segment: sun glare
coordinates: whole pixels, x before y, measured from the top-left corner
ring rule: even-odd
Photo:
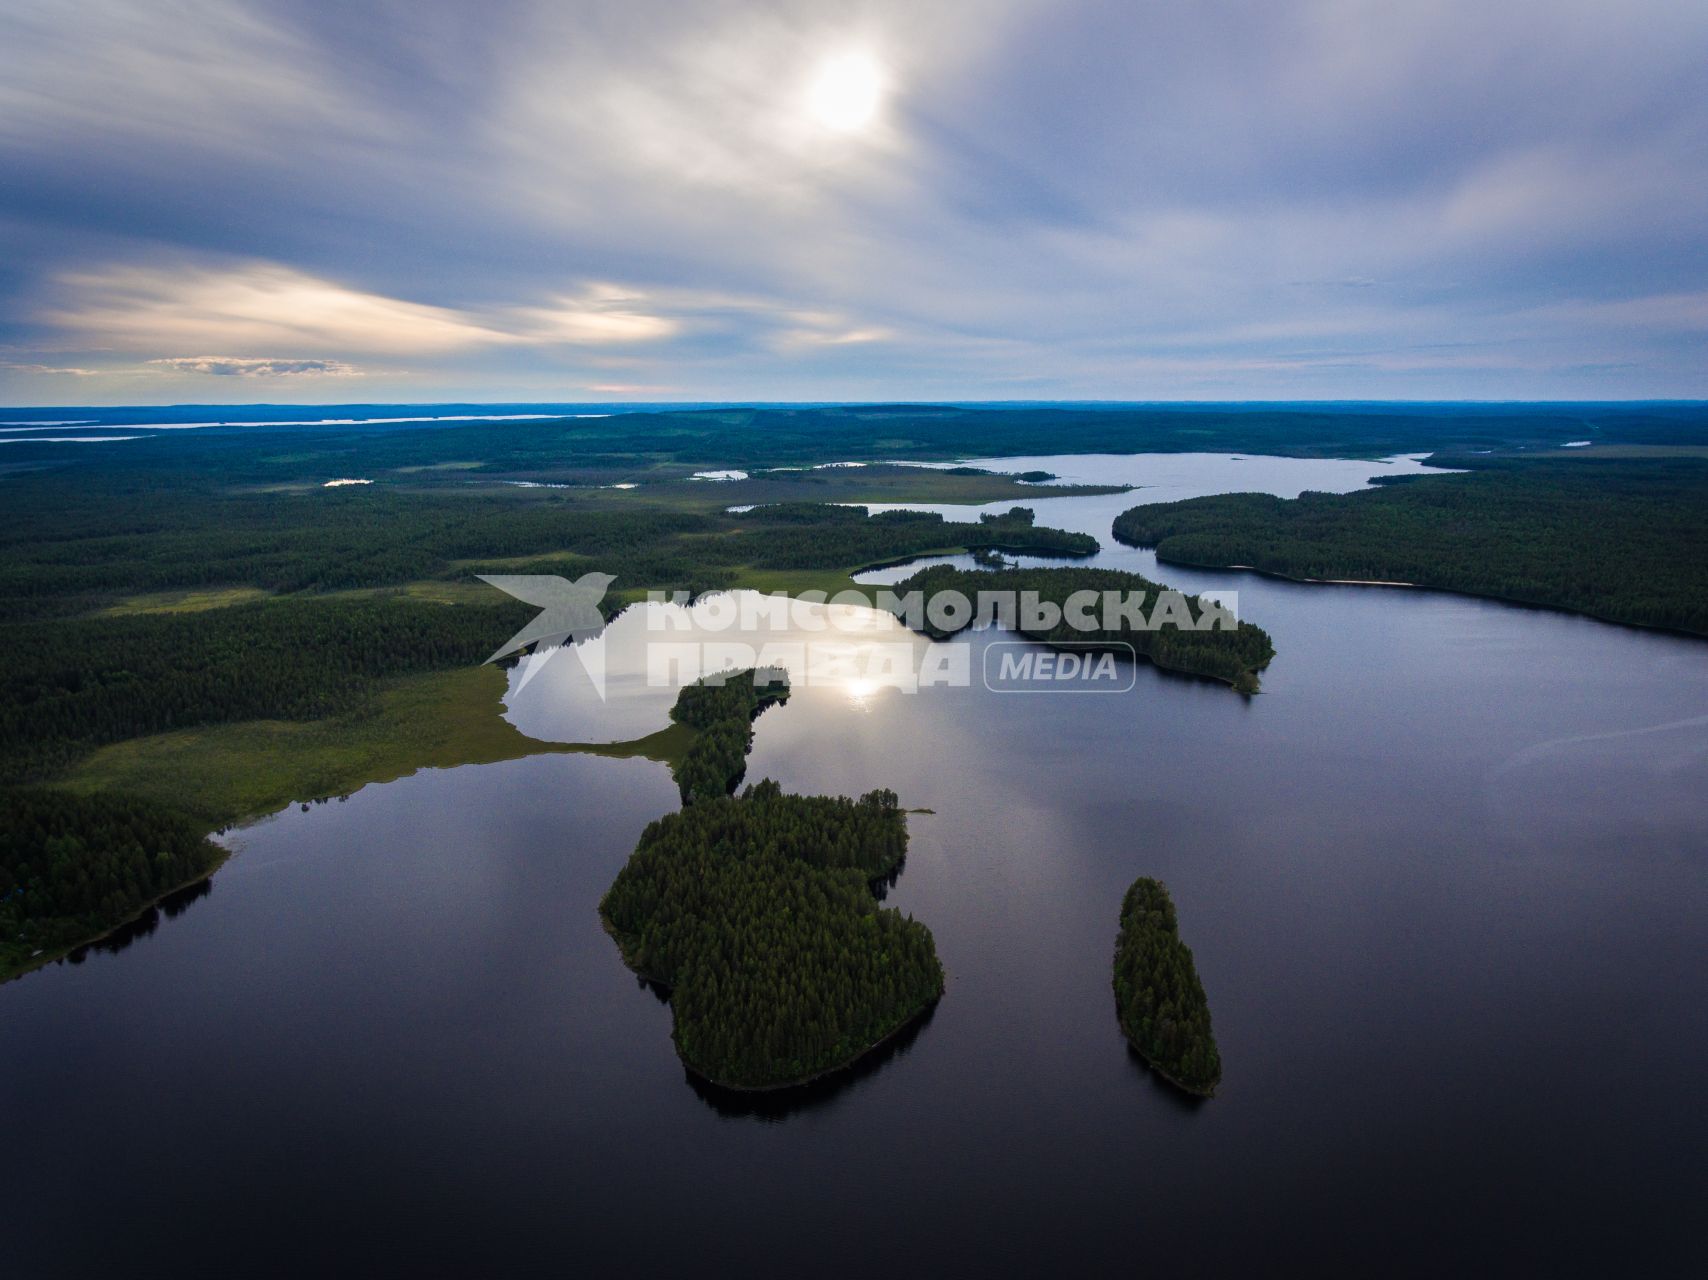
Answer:
[[[854,132],[871,125],[878,113],[886,86],[886,79],[882,69],[872,57],[863,53],[847,53],[824,60],[811,83],[808,101],[812,117],[824,127],[841,132]]]

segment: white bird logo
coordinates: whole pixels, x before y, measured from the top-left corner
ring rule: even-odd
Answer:
[[[561,646],[567,642],[578,644],[601,634],[607,624],[599,605],[615,576],[591,571],[572,582],[558,575],[475,575],[482,580],[516,598],[540,608],[542,612],[531,622],[515,634],[485,662],[492,663],[532,645]]]

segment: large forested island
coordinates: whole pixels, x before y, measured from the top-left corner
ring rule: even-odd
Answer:
[[[1162,1076],[1188,1092],[1212,1096],[1223,1072],[1207,1003],[1190,948],[1180,939],[1174,905],[1163,883],[1143,876],[1132,884],[1124,898],[1114,961],[1113,983],[1120,1027],[1136,1051]]]
[[[942,995],[943,976],[929,929],[892,909],[880,908],[872,886],[897,872],[907,849],[906,820],[892,791],[875,791],[859,799],[791,796],[767,780],[729,797],[744,762],[723,746],[688,773],[679,772],[684,808],[650,825],[600,906],[601,915],[632,969],[670,988],[675,1042],[684,1064],[709,1082],[736,1090],[767,1090],[799,1085],[848,1065],[913,1021]],[[737,743],[745,756],[752,716],[786,694],[775,673],[742,671],[683,688],[673,716],[711,741]]]
[[[979,592],[1035,593],[1039,600],[1062,606],[1075,592],[1135,593],[1143,597],[1145,617],[1162,623],[1154,628],[1133,626],[1124,618],[1110,619],[1098,608],[1096,630],[1078,630],[1065,615],[1049,629],[1027,628],[1024,618],[1015,618],[1017,632],[1043,644],[1121,647],[1130,644],[1136,653],[1164,669],[1221,680],[1246,693],[1257,691],[1260,672],[1275,655],[1271,639],[1263,629],[1244,620],[1228,630],[1218,625],[1203,629],[1182,626],[1156,609],[1164,587],[1137,574],[1115,570],[1071,568],[1032,568],[970,571],[939,564],[908,577],[894,589],[899,594],[921,590],[928,599],[936,592],[959,591],[973,601]],[[1180,597],[1194,624],[1203,620],[1208,603],[1195,595]],[[928,626],[926,630],[941,636],[942,630]]]
[[[1708,634],[1708,457],[1600,456],[1447,459],[1467,472],[1409,478],[1345,496],[1308,493],[1293,501],[1262,494],[1231,494],[1133,508],[1116,519],[1113,532],[1122,542],[1155,547],[1159,561],[1186,565],[1242,567],[1299,579],[1376,581],[1430,587],[1570,610],[1617,622]]]

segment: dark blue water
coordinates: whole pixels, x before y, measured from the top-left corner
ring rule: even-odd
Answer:
[[[595,908],[644,824],[676,803],[662,766],[568,755],[426,773],[252,827],[209,894],[130,947],[0,987],[0,1120],[6,1275],[66,1275],[105,1269],[493,1274],[518,1269],[850,1274],[894,1271],[1139,1273],[1401,1272],[1701,1274],[1708,1123],[1697,1100],[1708,1037],[1703,915],[1708,896],[1708,645],[1443,595],[1163,570],[1182,586],[1232,588],[1280,651],[1257,699],[1143,667],[1129,694],[1052,698],[947,688],[909,695],[810,685],[761,719],[750,773],[808,792],[894,787],[916,814],[908,865],[888,900],[930,924],[949,975],[947,997],[911,1041],[847,1082],[750,1114],[695,1090],[670,1048],[668,1009],[621,966]],[[1216,1100],[1188,1103],[1134,1062],[1116,1028],[1108,971],[1121,892],[1141,873],[1168,882],[1210,998],[1226,1076]],[[1229,470],[1264,468],[1250,487],[1351,487],[1331,464],[1129,459],[1160,497],[1230,485]],[[1090,528],[1133,499],[1040,501],[1040,520]],[[543,679],[512,698],[519,724],[545,724],[562,687]],[[1145,553],[1112,549],[1108,562],[1153,567]]]

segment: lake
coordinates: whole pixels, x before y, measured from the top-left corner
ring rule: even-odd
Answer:
[[[982,464],[1146,487],[1131,495],[1037,500],[1038,522],[1093,533],[1106,545],[1097,560],[1195,591],[1237,592],[1240,615],[1270,630],[1278,652],[1257,698],[1142,666],[1131,692],[1077,698],[810,684],[760,719],[749,774],[807,793],[893,788],[912,809],[910,856],[887,901],[931,926],[949,982],[933,1016],[878,1061],[811,1094],[744,1106],[694,1087],[672,1050],[669,1008],[625,970],[595,911],[643,827],[678,803],[663,765],[568,754],[424,773],[246,828],[211,890],[132,942],[0,987],[0,1107],[8,1274],[75,1274],[101,1267],[498,1273],[519,1268],[838,1274],[953,1268],[956,1273],[1370,1271],[1698,1271],[1707,1261],[1708,1117],[1696,1099],[1708,1044],[1708,644],[1525,608],[1402,589],[1299,585],[1236,572],[1178,571],[1109,539],[1112,516],[1135,503],[1234,490],[1347,490],[1420,464],[1199,455],[1007,458]],[[1109,970],[1122,892],[1140,874],[1168,883],[1210,1000],[1225,1073],[1217,1098],[1196,1104],[1160,1083],[1130,1054],[1116,1026]],[[580,668],[556,659],[523,689],[513,673],[508,716],[534,736],[592,742],[661,728],[670,699],[616,651],[611,702],[589,697]],[[612,651],[636,642],[633,619],[606,633]]]

